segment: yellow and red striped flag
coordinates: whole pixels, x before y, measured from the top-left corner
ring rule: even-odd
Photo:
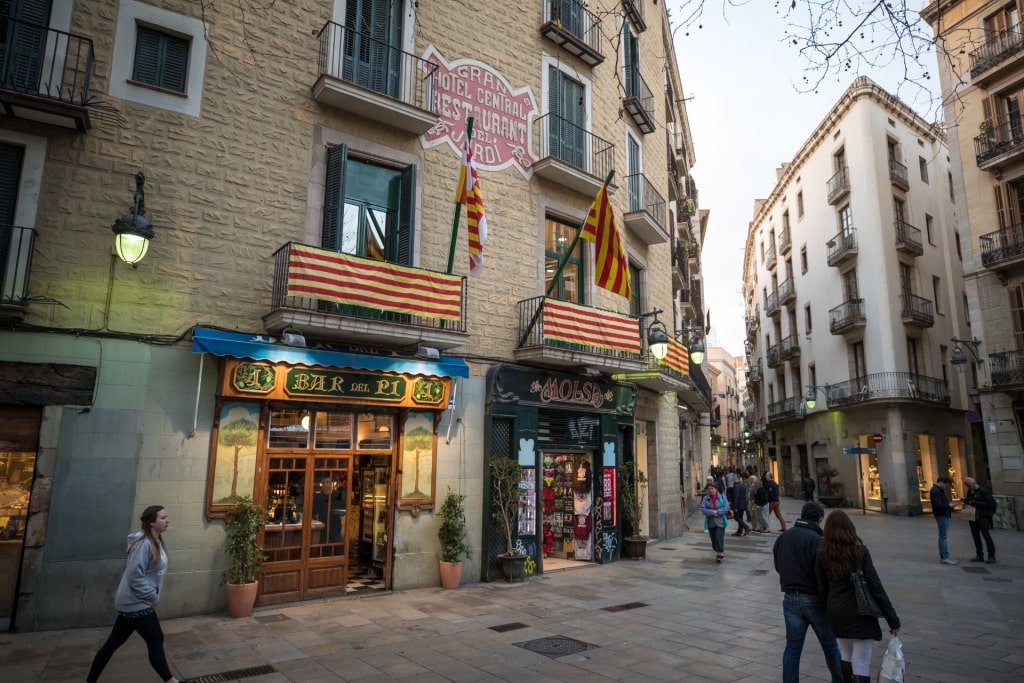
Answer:
[[[466,205],[468,230],[470,274],[477,277],[482,273],[483,265],[483,249],[487,236],[487,223],[484,211],[484,204],[470,139],[467,135],[466,145],[464,149],[456,202]]]
[[[607,182],[605,183],[596,197],[585,222],[581,237],[595,243],[595,283],[599,286],[627,298],[631,295],[629,269],[623,246],[615,220],[613,209],[608,194]]]

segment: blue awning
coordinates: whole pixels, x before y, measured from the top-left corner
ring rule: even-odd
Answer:
[[[377,371],[416,375],[448,377],[469,377],[469,368],[465,361],[456,357],[442,357],[436,360],[427,360],[394,354],[376,355],[346,352],[320,348],[302,348],[285,345],[272,336],[230,332],[197,327],[193,331],[193,351],[199,353],[209,353],[215,356],[227,356],[303,365],[347,368],[355,370]]]

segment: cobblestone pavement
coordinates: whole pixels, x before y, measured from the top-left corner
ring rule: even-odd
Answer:
[[[779,532],[726,539],[726,561],[717,565],[699,517],[690,516],[691,532],[650,545],[646,560],[593,565],[545,574],[520,584],[472,584],[451,592],[434,588],[259,608],[251,618],[233,620],[222,614],[165,620],[166,650],[176,675],[205,682],[275,683],[289,681],[461,681],[679,681],[768,683],[780,681],[784,631],[778,582],[770,549]],[[953,520],[949,545],[957,567],[938,563],[936,524],[930,516],[905,518],[847,509],[871,551],[883,581],[901,617],[908,681],[938,683],[1020,682],[1024,652],[1024,533],[995,531],[999,563],[994,565],[967,562],[974,553],[966,521]],[[0,634],[0,682],[83,681],[93,654],[108,633],[107,627],[20,634]],[[140,638],[134,636],[113,658],[102,680],[106,683],[156,682]],[[812,634],[806,643],[802,665],[803,681],[828,681],[820,649]],[[790,523],[797,517],[801,501],[785,500],[782,507]],[[876,675],[885,640],[874,648],[873,671]]]

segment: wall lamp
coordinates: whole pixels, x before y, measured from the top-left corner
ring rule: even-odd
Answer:
[[[658,320],[657,315],[663,312],[661,309],[656,309],[650,312],[640,314],[637,319],[641,320],[650,316],[654,316],[654,319],[648,328],[648,338],[647,336],[648,348],[655,359],[660,360],[664,359],[668,353],[668,348],[669,338],[665,324]]]
[[[150,222],[145,216],[145,199],[144,192],[145,174],[140,171],[135,175],[136,187],[133,205],[129,212],[118,219],[112,224],[112,229],[115,234],[115,247],[117,254],[125,263],[134,267],[144,258],[148,250],[149,243],[154,237],[154,228]]]
[[[829,385],[825,384],[824,386],[814,385],[807,385],[807,389],[804,396],[806,407],[809,409],[814,409],[816,405],[816,396],[818,391],[821,391],[824,395],[827,402],[829,395]]]
[[[967,359],[960,345],[965,346],[971,353],[977,363],[983,362],[979,355],[979,347],[982,342],[975,337],[973,340],[964,340],[952,337],[951,342],[956,344],[950,354],[950,362],[958,372],[963,374]]]
[[[677,335],[685,334],[689,341],[688,347],[689,359],[692,363],[698,366],[702,365],[705,355],[705,348],[701,338],[701,330],[699,326],[693,326],[677,331]]]

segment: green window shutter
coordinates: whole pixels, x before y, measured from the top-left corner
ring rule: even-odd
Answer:
[[[414,228],[415,224],[415,187],[416,169],[415,165],[411,165],[402,170],[400,190],[400,199],[398,217],[398,245],[395,262],[401,265],[413,265]]]
[[[181,93],[186,92],[187,73],[190,41],[149,28],[140,26],[137,32],[137,40],[132,80]]]
[[[347,147],[343,145],[327,147],[327,156],[321,247],[335,251],[342,251],[340,242],[342,231],[345,167],[347,156]]]
[[[159,77],[160,34],[150,29],[139,27],[137,35],[136,51],[132,79],[139,82],[154,85],[158,85]]]
[[[0,144],[0,226],[13,225],[24,151],[23,147],[7,144]],[[0,263],[0,268],[5,264]],[[0,246],[6,247],[6,243]]]
[[[188,59],[190,46],[188,41],[167,35],[165,43],[165,51],[161,86],[167,89],[182,93],[186,92]]]

